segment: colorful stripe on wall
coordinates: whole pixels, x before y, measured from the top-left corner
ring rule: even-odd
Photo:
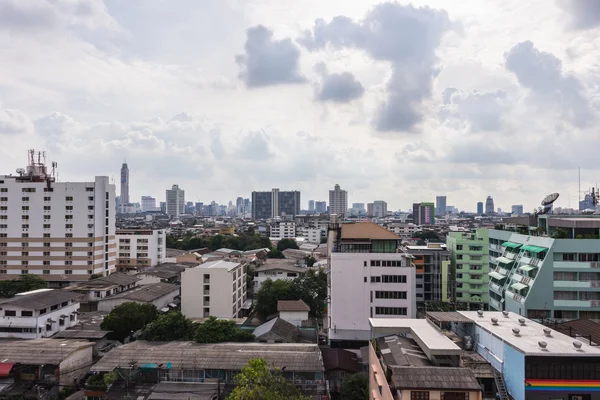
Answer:
[[[526,391],[558,391],[581,392],[600,392],[600,380],[526,380],[525,385],[526,387]]]

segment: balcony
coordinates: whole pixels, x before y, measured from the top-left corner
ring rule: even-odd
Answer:
[[[490,282],[489,285],[489,289],[493,292],[499,295],[502,295],[502,287],[496,283]]]
[[[584,271],[592,269],[600,268],[600,263],[596,262],[588,262],[566,261],[555,261],[553,264],[555,270]]]
[[[554,288],[575,289],[581,289],[579,288],[586,289],[591,288],[600,289],[600,281],[554,281]]]
[[[491,307],[498,311],[502,310],[502,306],[500,302],[495,299],[491,298],[490,297],[489,302],[490,307]]]
[[[596,310],[600,311],[600,300],[554,300],[554,307],[560,307],[576,309],[594,309],[592,311]]]
[[[525,300],[525,297],[521,295],[507,290],[506,292],[505,290],[505,298],[509,298],[522,304],[524,304]]]

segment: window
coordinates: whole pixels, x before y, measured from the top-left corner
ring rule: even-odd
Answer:
[[[554,300],[577,300],[577,292],[573,291],[554,291]]]
[[[86,187],[86,191],[88,192],[92,192],[94,191],[94,187]]]
[[[22,201],[27,202],[29,201],[29,197],[22,197]]]
[[[43,224],[43,229],[49,229],[51,228],[51,224]]]
[[[73,247],[73,243],[71,242],[67,242],[66,244],[65,242],[65,247]]]
[[[7,211],[8,207],[7,209],[7,206],[0,206],[0,211]]]
[[[29,224],[22,224],[22,229],[29,229]]]
[[[22,188],[22,192],[25,192],[32,193],[36,192],[36,189],[34,188]]]
[[[407,281],[406,275],[383,275],[381,276],[383,284],[384,283],[406,283]]]
[[[92,205],[90,206],[88,206],[88,210],[91,210],[89,211],[94,210],[94,206]]]
[[[43,256],[47,257],[50,256],[51,253],[49,252],[43,252]]]
[[[8,198],[6,197],[0,197],[0,201],[6,202],[7,200],[8,202]]]
[[[468,400],[469,396],[467,392],[442,392],[441,395],[441,400]]]
[[[461,279],[463,276],[463,274],[461,273],[457,273],[456,275],[457,279]]]
[[[73,201],[73,197],[71,196],[66,196],[66,199],[64,200],[69,201]]]
[[[27,275],[28,273],[28,271],[26,270],[21,270],[21,275]]]
[[[579,260],[579,262],[598,262],[600,259],[600,254],[598,253],[580,253],[578,258]]]
[[[5,316],[16,316],[16,311],[14,310],[5,310]]]
[[[380,283],[381,281],[381,276],[372,276],[371,279],[371,283]]]
[[[461,254],[459,254],[456,256],[457,260],[462,260],[463,259],[463,255]]]
[[[65,251],[65,256],[72,256],[72,252],[68,251],[66,253]]]
[[[575,261],[577,258],[577,254],[573,253],[562,253],[562,260],[565,261]]]
[[[94,224],[88,224],[88,228],[91,229],[94,227]]]
[[[576,281],[577,279],[577,273],[575,272],[564,272],[554,271],[554,272],[553,276],[555,281]]]
[[[29,215],[22,215],[22,220],[29,220]]]
[[[600,281],[600,272],[580,272],[579,276],[579,280],[582,281]]]
[[[44,233],[43,236],[43,238],[50,238],[50,233]]]
[[[68,275],[70,275],[74,272],[71,270],[65,270],[65,274]]]
[[[29,211],[29,206],[22,206],[22,211]]]
[[[4,193],[8,192],[8,188],[0,188],[0,192]]]
[[[0,220],[5,220],[9,219],[7,217],[7,215],[0,215]]]
[[[65,238],[72,238],[73,236],[73,234],[71,233],[66,233],[65,236]]]
[[[65,215],[65,219],[67,220],[71,220],[73,219],[73,215]]]
[[[403,291],[376,291],[375,294],[375,298],[378,299],[407,299],[407,292]]]
[[[49,266],[50,265],[50,261],[43,261],[43,265],[45,266]]]
[[[89,196],[91,197],[88,197],[88,201],[94,201],[94,197],[93,196]]]
[[[21,316],[24,317],[32,317],[33,315],[33,311],[21,311]]]
[[[65,228],[68,229],[72,229],[73,227],[73,225],[71,224],[65,224]]]
[[[456,250],[461,251],[459,250],[463,250],[463,245],[457,245],[456,248]]]
[[[44,206],[43,209],[45,211],[51,211],[51,206]]]
[[[429,400],[429,391],[411,391],[411,400]]]
[[[381,315],[407,315],[407,308],[405,307],[375,307],[375,313]]]
[[[46,202],[50,202],[51,201],[51,197],[44,197],[44,201]],[[50,206],[48,206],[48,209],[50,209]]]
[[[44,192],[53,192],[53,188],[51,187],[45,187],[44,190]]]

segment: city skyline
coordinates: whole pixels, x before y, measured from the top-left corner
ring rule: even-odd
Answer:
[[[387,201],[390,209],[408,209],[413,202],[432,201],[441,193],[458,209],[472,210],[489,195],[505,210],[518,203],[531,211],[547,193],[562,193],[556,207],[577,207],[577,168],[582,166],[582,188],[590,188],[598,179],[594,152],[600,140],[594,129],[600,113],[592,100],[598,96],[594,67],[599,51],[585,44],[595,42],[594,8],[574,7],[571,1],[498,2],[487,1],[445,2],[438,0],[392,3],[373,1],[307,0],[301,4],[263,0],[247,2],[211,1],[207,4],[181,0],[182,9],[161,1],[145,8],[131,2],[104,0],[82,13],[69,2],[34,2],[26,8],[21,1],[6,1],[16,18],[0,26],[0,43],[6,51],[0,69],[0,82],[4,87],[0,109],[0,153],[6,171],[21,167],[31,142],[59,163],[59,180],[81,181],[95,175],[119,178],[117,166],[126,158],[130,168],[130,198],[156,197],[175,182],[186,188],[188,198],[222,203],[264,188],[282,187],[301,191],[304,199],[327,199],[327,192],[336,183],[348,191],[349,202]],[[352,29],[340,29],[334,17],[343,16]],[[405,79],[419,84],[408,93]],[[380,24],[386,28],[376,32],[369,28]],[[370,38],[362,42],[348,32]]]

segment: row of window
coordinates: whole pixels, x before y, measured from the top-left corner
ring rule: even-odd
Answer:
[[[67,275],[71,275],[73,274],[73,270],[64,270],[64,274]],[[42,271],[43,275],[49,275],[51,274],[51,270],[44,270]],[[29,274],[29,270],[21,270],[21,275],[25,275]],[[3,274],[7,274],[7,270],[3,269],[0,269],[0,275]],[[57,274],[61,274],[60,270],[55,270],[54,273]],[[88,274],[92,274],[92,270],[88,270]]]
[[[400,260],[371,260],[370,262],[370,266],[373,267],[402,267],[402,261]],[[366,268],[367,264],[367,261],[364,261],[364,265]]]
[[[600,272],[580,272],[578,277],[578,272],[563,272],[555,271],[553,275],[555,280],[560,281],[600,281]]]
[[[406,316],[407,314],[407,308],[405,307],[375,307],[375,314],[380,315],[399,315]]]
[[[384,275],[380,276],[371,276],[371,283],[407,283],[407,279],[406,275]],[[365,283],[367,279],[365,276]]]
[[[375,291],[375,298],[378,299],[407,299],[407,292],[405,291]]]
[[[562,253],[562,261],[569,261],[590,262],[596,262],[600,261],[600,253]]]
[[[23,196],[21,200],[24,202],[28,202],[30,201],[30,197],[26,196]],[[65,199],[66,201],[71,202],[73,201],[73,197],[68,195]],[[8,197],[0,197],[0,202],[6,202],[8,201]],[[44,197],[43,201],[45,202],[49,202],[53,199],[50,197]],[[94,201],[94,197],[89,195],[88,200],[89,201]],[[92,190],[93,192],[93,187]]]
[[[591,292],[583,291],[579,292],[575,291],[554,291],[554,300],[580,300],[584,301],[591,300],[600,300],[600,292]]]

